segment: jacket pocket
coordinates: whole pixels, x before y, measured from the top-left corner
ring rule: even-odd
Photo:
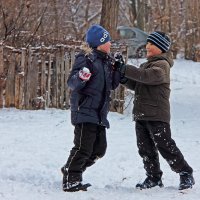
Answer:
[[[134,114],[135,114],[139,117],[153,117],[157,115],[158,111],[158,105],[156,100],[154,101],[143,99],[139,101],[135,101],[134,104],[135,104],[134,107]]]
[[[158,106],[154,104],[145,103],[141,103],[141,113],[145,116],[151,117],[152,115],[152,117],[157,115],[157,110]]]
[[[78,105],[79,108],[83,106],[85,104],[86,104],[88,97],[89,96],[81,96],[79,100]]]
[[[93,98],[90,96],[82,96],[84,97],[80,98],[79,103],[78,110],[82,109],[80,108],[85,108],[90,109],[92,105]]]

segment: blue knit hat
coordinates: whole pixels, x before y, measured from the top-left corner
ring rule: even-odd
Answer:
[[[90,47],[95,48],[111,40],[111,38],[109,32],[102,27],[103,26],[98,25],[95,25],[91,26],[88,30],[86,34],[86,41],[89,45]]]
[[[162,52],[167,52],[170,48],[171,43],[170,39],[165,33],[157,31],[156,31],[152,33],[148,36],[147,41],[148,42],[152,43],[153,44],[158,47],[158,48],[162,50]]]

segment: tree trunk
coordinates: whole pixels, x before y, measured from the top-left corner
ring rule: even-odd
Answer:
[[[102,5],[101,21],[100,22],[101,26],[102,26],[107,30],[108,30],[110,34],[112,39],[116,39],[117,37],[117,31],[116,31],[118,20],[119,2],[119,0],[103,0]]]
[[[144,26],[145,14],[144,10],[145,8],[145,2],[144,4],[143,0],[138,0],[137,2],[138,6],[137,19],[137,27],[141,29],[142,30],[144,30]]]
[[[135,23],[137,17],[136,4],[136,0],[130,0],[130,14],[131,16],[130,17],[132,24],[136,24]]]
[[[53,18],[54,22],[54,30],[55,28],[54,33],[54,40],[58,40],[59,38],[59,20],[57,6],[57,1],[56,0],[52,0],[51,2],[53,11],[54,13],[54,20]]]
[[[194,18],[194,13],[193,13],[194,11],[193,2],[192,2],[189,0],[185,0],[185,11],[186,9],[185,18],[185,30],[186,28],[185,33],[186,31],[185,40],[185,59],[193,59],[192,50],[193,50],[194,38],[195,40],[193,25],[194,21],[193,16]]]

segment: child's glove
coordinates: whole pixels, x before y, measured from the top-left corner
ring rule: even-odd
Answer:
[[[120,53],[121,52],[116,52],[114,55],[115,61],[114,66],[115,70],[116,70],[120,71],[122,66],[126,64],[125,63],[123,57]]]
[[[79,71],[79,78],[83,80],[84,81],[88,81],[90,79],[91,75],[90,70],[88,68],[84,67],[83,69]]]
[[[114,55],[115,60],[114,67],[115,70],[120,72],[121,76],[121,79],[123,79],[125,75],[126,67],[123,57],[120,53],[121,52],[116,52]]]

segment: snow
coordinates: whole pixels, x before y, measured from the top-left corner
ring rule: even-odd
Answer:
[[[73,144],[73,127],[70,122],[70,111],[53,109],[33,111],[29,111],[5,108],[0,110],[0,161],[1,165],[0,170],[0,200],[53,200],[57,199],[62,200],[124,200],[136,199],[145,200],[167,200],[171,199],[180,200],[199,200],[200,192],[200,159],[199,155],[200,151],[200,105],[199,101],[200,97],[200,64],[181,59],[177,59],[174,66],[171,71],[172,82],[171,83],[171,113],[172,117],[171,121],[172,135],[187,161],[194,168],[194,175],[196,182],[193,189],[189,190],[183,194],[178,191],[179,175],[171,171],[170,167],[164,159],[160,156],[161,167],[164,173],[163,178],[164,188],[155,188],[148,190],[139,190],[135,189],[135,184],[139,181],[144,180],[145,176],[142,161],[137,152],[134,124],[131,118],[131,105],[126,111],[124,115],[110,112],[109,116],[111,127],[107,132],[108,147],[106,155],[93,166],[84,173],[84,182],[89,182],[93,185],[86,192],[68,193],[64,193],[61,188],[61,184],[62,176],[60,170],[61,166],[66,162],[70,150]]]

